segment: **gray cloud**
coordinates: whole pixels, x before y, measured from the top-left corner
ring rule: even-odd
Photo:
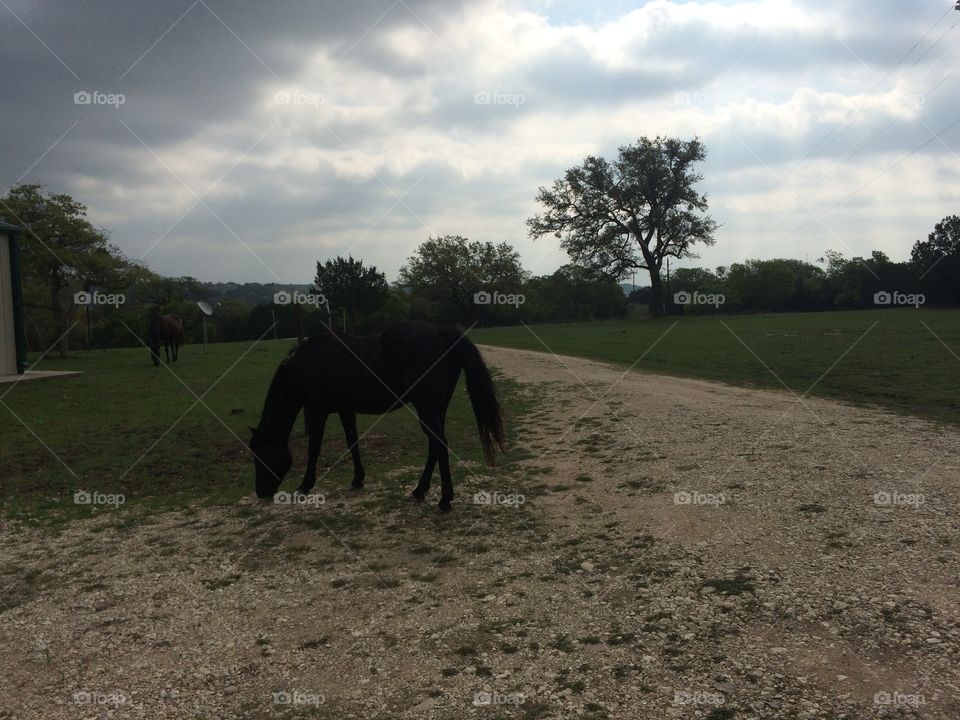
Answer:
[[[144,0],[53,6],[10,0],[0,30],[4,96],[12,101],[0,140],[0,185],[6,188],[33,166],[24,178],[73,195],[90,206],[91,218],[113,230],[113,241],[134,257],[145,251],[196,199],[163,165],[200,193],[236,163],[205,201],[264,262],[260,262],[205,208],[198,204],[145,258],[165,274],[195,274],[205,279],[273,280],[264,263],[285,280],[300,281],[316,259],[351,248],[392,275],[428,232],[472,233],[476,239],[515,242],[530,263],[550,250],[552,239],[530,242],[523,227],[537,189],[589,152],[606,154],[644,134],[702,135],[711,152],[704,171],[718,217],[730,219],[710,257],[735,259],[741,233],[763,222],[765,208],[756,208],[757,222],[745,221],[739,203],[777,191],[778,180],[806,158],[824,187],[805,188],[820,203],[867,182],[955,119],[960,72],[929,94],[924,93],[960,63],[952,17],[945,18],[919,50],[888,75],[896,62],[945,11],[939,2],[815,2],[798,5],[811,23],[760,30],[747,14],[718,26],[706,12],[681,23],[662,19],[656,33],[624,37],[614,63],[597,50],[594,32],[615,32],[633,4],[617,2],[589,11],[577,2],[502,4],[434,0],[258,3],[215,0],[151,3]],[[956,174],[941,165],[953,152],[935,140],[890,174],[914,187],[928,182],[932,201],[870,238],[861,232],[885,183],[881,181],[830,219],[834,231],[855,246],[876,241],[894,247],[898,232],[913,233],[897,256],[905,256],[915,231],[957,208]],[[271,100],[279,88],[324,95],[316,107],[279,106]],[[120,107],[74,104],[75,92],[123,93]],[[512,24],[507,45],[487,47],[498,34],[483,23],[506,16]],[[514,104],[476,101],[482,91],[523,97]],[[905,103],[917,97],[918,107],[905,109],[889,96],[898,84]],[[960,146],[960,126],[942,136],[947,147]],[[842,134],[835,131],[850,107],[860,108]],[[921,64],[910,64],[943,33],[943,39]],[[394,200],[423,175],[404,200],[416,216]],[[795,248],[787,242],[768,251],[788,256]],[[797,212],[788,219],[797,226],[810,215]],[[816,149],[831,132],[838,136],[827,146]],[[537,24],[519,10],[543,16]]]

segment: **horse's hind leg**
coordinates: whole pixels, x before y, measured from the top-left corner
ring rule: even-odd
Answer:
[[[430,488],[433,471],[437,458],[434,438],[427,424],[421,418],[420,423],[421,428],[428,439],[428,455],[425,465],[418,483],[416,487],[412,492],[412,498],[421,503],[425,498]]]
[[[344,431],[346,443],[351,453],[354,467],[354,477],[350,485],[357,490],[364,486],[365,474],[360,455],[359,442],[356,423],[356,414],[350,411],[341,411],[339,415]]]
[[[172,347],[172,356],[173,362],[177,362],[178,358],[178,353],[179,347],[177,344],[173,344]]]
[[[441,482],[441,498],[439,504],[439,509],[445,512],[451,510],[451,504],[453,497],[452,480],[449,465],[449,453],[444,428],[444,424],[441,420],[439,412],[435,411],[428,416],[421,419],[421,425],[429,439],[429,456],[420,483],[414,491],[414,496],[421,500],[428,490],[433,468],[435,463],[439,463]]]
[[[438,410],[437,440],[438,448],[437,458],[440,466],[441,486],[441,499],[439,503],[439,511],[446,512],[452,509],[453,492],[452,479],[449,464],[449,450],[445,430],[445,419],[451,397],[456,384],[455,379],[445,400]]]
[[[434,450],[434,443],[430,441],[428,447],[428,456],[425,465],[418,483],[416,487],[412,492],[412,497],[419,502],[422,502],[430,488],[432,475],[436,461],[436,456]]]
[[[439,510],[445,512],[452,510],[453,491],[452,480],[449,464],[449,452],[443,423],[442,422],[437,425],[437,428],[439,437],[437,441],[438,445],[438,454],[437,459],[439,463],[439,468],[441,479],[441,498],[439,502]]]
[[[307,465],[302,483],[297,491],[305,495],[311,491],[316,482],[316,472],[326,420],[328,414],[313,406],[304,405],[304,417],[308,438],[308,450]]]

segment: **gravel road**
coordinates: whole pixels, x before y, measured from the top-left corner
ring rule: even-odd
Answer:
[[[743,719],[960,718],[960,476],[959,429],[816,398],[631,372],[599,362],[484,346],[484,355],[504,376],[520,382],[533,410],[509,435],[528,458],[509,473],[455,462],[456,504],[450,515],[400,501],[401,490],[415,483],[418,467],[371,479],[363,494],[331,493],[320,506],[263,505],[246,498],[235,505],[190,508],[124,523],[111,514],[71,524],[58,534],[7,524],[0,534],[0,592],[17,600],[0,618],[0,720],[79,718],[662,718]]]

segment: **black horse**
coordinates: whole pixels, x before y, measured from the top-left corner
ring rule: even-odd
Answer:
[[[148,344],[152,361],[155,367],[160,365],[160,346],[163,344],[167,363],[171,363],[171,354],[173,362],[177,362],[179,349],[184,341],[183,325],[180,317],[173,314],[162,315],[156,314],[151,319],[148,335]]]
[[[354,464],[353,488],[362,488],[365,475],[360,456],[355,414],[384,414],[408,404],[413,406],[428,440],[428,456],[419,481],[411,496],[421,502],[428,492],[435,463],[440,463],[441,488],[440,511],[450,511],[453,492],[445,430],[445,415],[463,369],[486,461],[492,465],[495,446],[503,447],[503,424],[491,376],[476,346],[457,329],[410,321],[398,324],[374,336],[353,336],[325,330],[299,345],[281,362],[271,382],[258,428],[252,428],[250,448],[254,456],[257,496],[263,499],[273,498],[293,461],[287,444],[296,419],[302,407],[308,435],[308,455],[306,471],[298,492],[306,494],[313,488],[325,423],[330,413],[339,413]]]

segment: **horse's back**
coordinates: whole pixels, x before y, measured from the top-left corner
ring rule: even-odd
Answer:
[[[382,383],[378,381],[378,372],[374,367],[377,336],[357,336],[341,335],[328,330],[312,337],[296,348],[292,358],[298,385],[311,402],[326,407],[329,411],[352,410],[359,412],[384,412],[391,396]]]
[[[394,380],[394,390],[414,401],[419,396],[429,396],[436,393],[439,389],[455,383],[460,371],[460,365],[455,352],[450,349],[462,334],[455,329],[418,321],[404,321],[382,332],[378,350],[381,367],[391,367]]]
[[[458,332],[453,329],[418,321],[405,321],[392,326],[381,333],[378,350],[381,360],[387,364],[396,365],[397,361],[402,361],[402,367],[409,372],[425,372],[442,360],[450,347],[450,334]]]
[[[164,317],[169,318],[169,324],[171,334],[171,338],[179,344],[183,344],[184,334],[183,325],[181,317],[175,314],[170,314]]]
[[[353,336],[326,331],[311,338],[296,350],[295,355],[301,368],[300,381],[311,399],[334,410],[347,409],[362,413],[383,413],[398,406],[398,398],[416,402],[417,396],[436,394],[439,385],[451,384],[459,374],[459,366],[449,350],[451,330],[416,321],[403,321],[376,335],[366,336]]]
[[[152,316],[149,327],[149,334],[150,338],[165,343],[170,342],[183,343],[183,325],[180,316],[173,314],[156,314]]]

